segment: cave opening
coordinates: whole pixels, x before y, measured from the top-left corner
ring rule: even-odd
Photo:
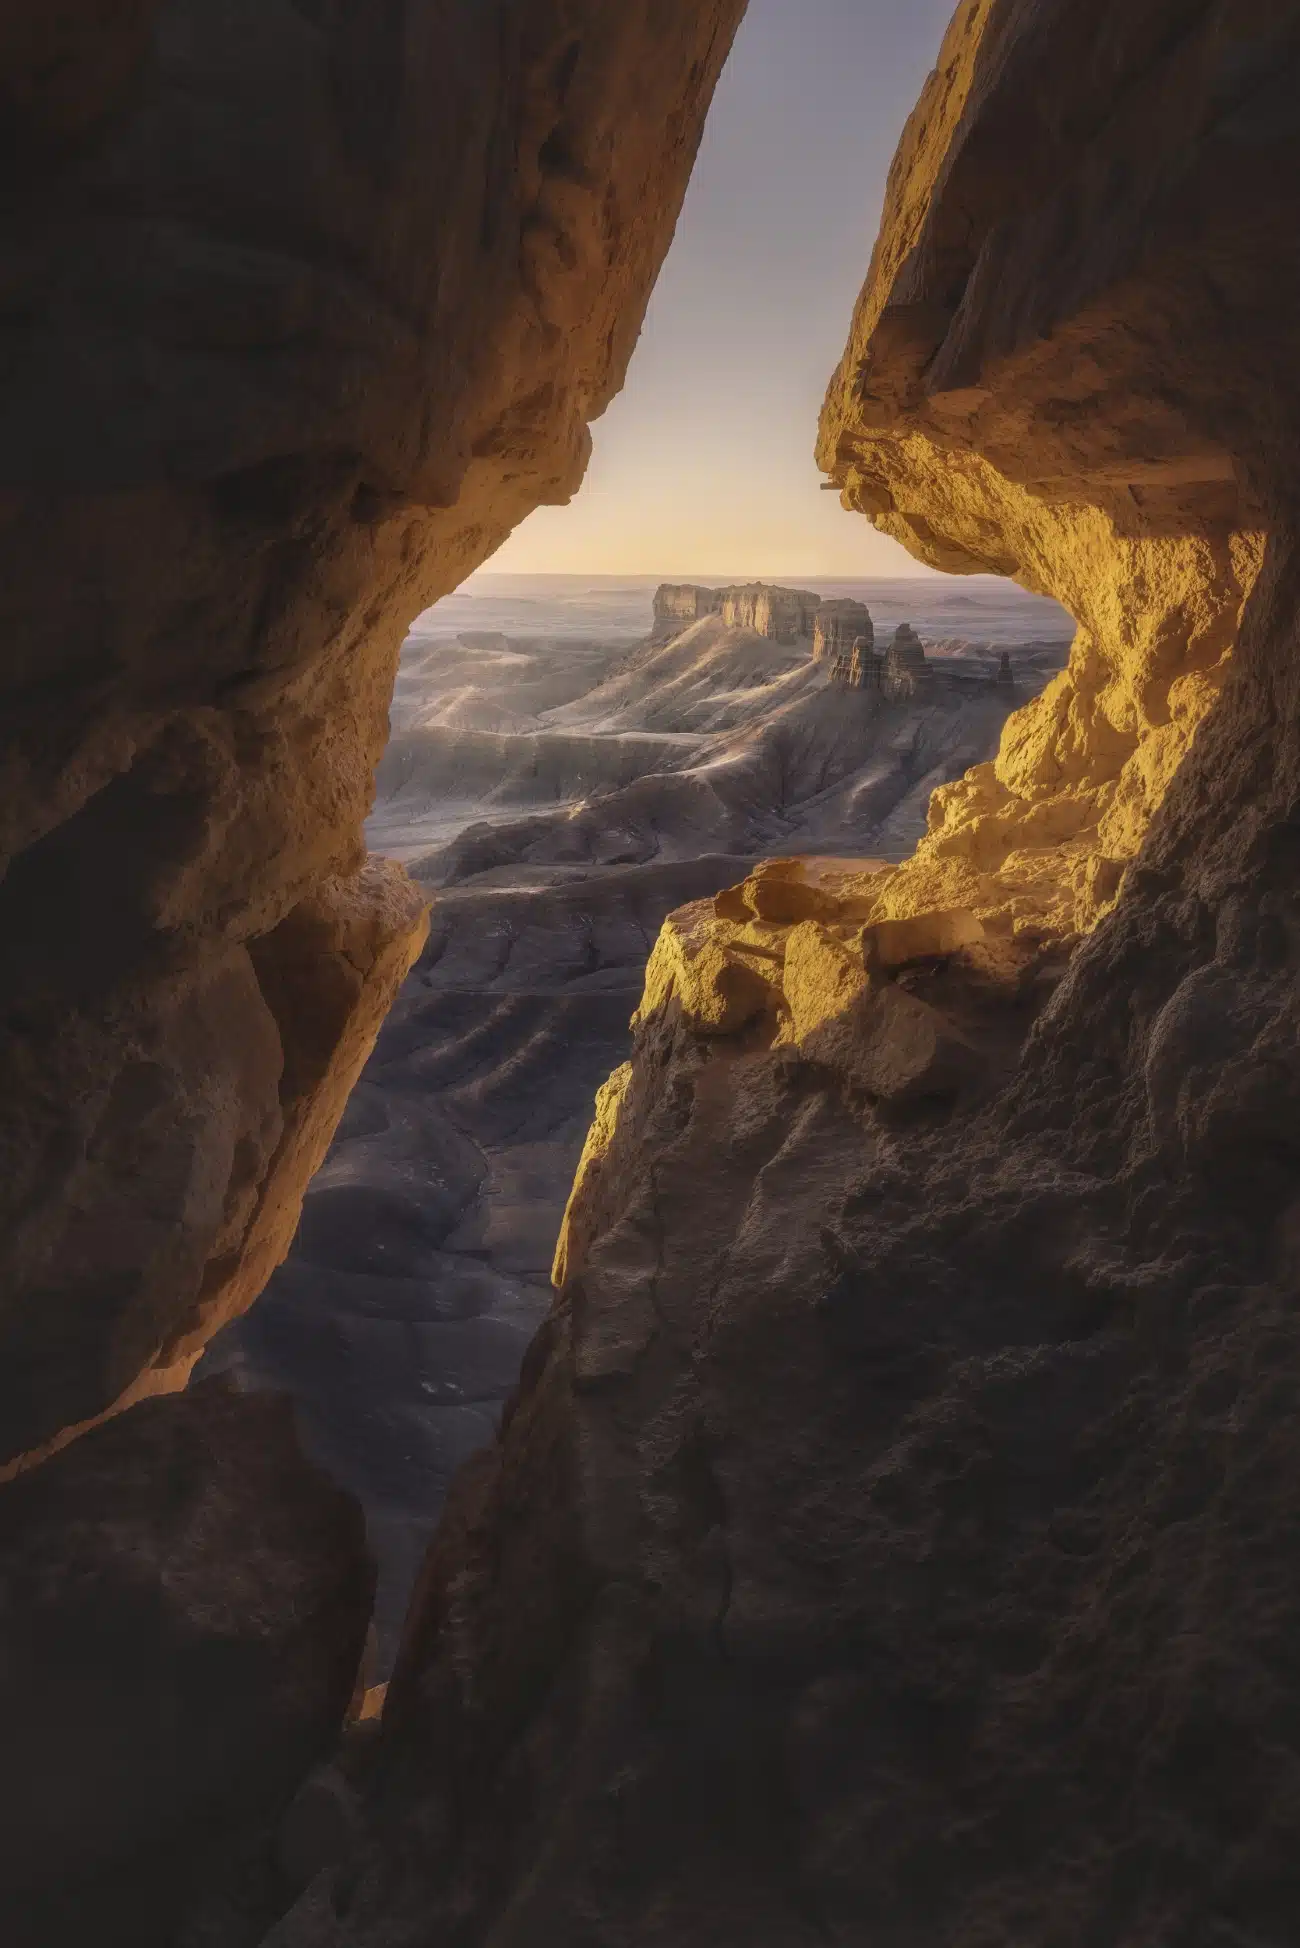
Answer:
[[[750,8],[715,96],[685,206],[624,388],[599,426],[587,479],[568,506],[539,509],[487,564],[415,622],[402,650],[367,845],[403,866],[433,901],[431,937],[397,1001],[307,1197],[295,1246],[255,1306],[215,1341],[197,1372],[291,1392],[315,1456],[363,1502],[380,1568],[375,1681],[389,1677],[412,1584],[454,1472],[492,1439],[527,1345],[551,1304],[555,1243],[600,1086],[626,1061],[649,953],[669,911],[722,892],[763,858],[808,853],[901,860],[922,836],[931,791],[995,755],[1003,721],[1063,668],[1073,627],[1059,606],[989,575],[953,577],[927,567],[820,495],[811,435],[907,104],[933,62],[948,16],[947,0],[925,8],[902,30],[828,0],[805,22],[768,1]]]
[[[0,771],[0,1715],[7,1726],[0,1935],[18,1948],[375,1948],[393,1941],[778,1948],[863,1938],[1289,1948],[1294,1906],[1295,1684],[1297,918],[1295,5],[1155,0],[928,0],[919,8],[745,1],[134,0],[0,26],[0,585],[6,622]]]

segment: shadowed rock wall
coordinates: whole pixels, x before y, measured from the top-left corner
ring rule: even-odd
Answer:
[[[0,1480],[0,1593],[7,1698],[0,1939],[51,1948],[74,1941],[249,1948],[294,1889],[273,1860],[274,1822],[302,1773],[338,1736],[374,1591],[357,1509],[302,1461],[288,1410],[181,1387],[210,1334],[251,1302],[290,1244],[306,1186],[426,929],[425,897],[362,844],[400,644],[412,616],[457,585],[532,508],[575,491],[590,453],[587,427],[621,385],[742,0],[121,0],[66,0],[55,8],[0,7]]]
[[[0,1696],[6,1727],[3,1767],[6,1813],[0,1844],[0,1919],[10,1948],[58,1948],[91,1938],[103,1948],[168,1948],[179,1939],[215,1940],[223,1948],[242,1948],[243,1936],[182,1935],[198,1889],[211,1913],[251,1878],[271,1920],[296,1889],[277,1886],[267,1846],[303,1773],[333,1750],[356,1680],[375,1590],[361,1513],[349,1495],[301,1456],[289,1402],[207,1381],[185,1395],[142,1402],[9,1487],[0,1524]]]
[[[965,0],[900,148],[874,263],[824,415],[820,456],[851,504],[937,567],[1006,572],[1066,603],[1081,625],[1069,671],[1008,724],[998,760],[937,795],[929,837],[903,867],[780,864],[672,919],[653,958],[633,1059],[602,1092],[556,1266],[562,1287],[497,1446],[462,1473],[430,1555],[389,1699],[370,1841],[341,1872],[318,1883],[272,1937],[276,1948],[372,1948],[398,1940],[745,1948],[871,1942],[918,1948],[1287,1948],[1294,1935],[1300,1759],[1297,1243],[1300,1214],[1300,909],[1297,892],[1300,391],[1295,387],[1300,10],[1291,0]]]
[[[457,584],[535,506],[573,493],[589,453],[587,426],[620,385],[652,281],[670,239],[708,102],[742,3],[597,5],[579,1],[147,0],[108,10],[79,3],[1,26],[0,583],[5,642],[0,682],[0,1466],[147,1390],[181,1383],[210,1332],[250,1302],[291,1239],[301,1195],[423,931],[423,902],[395,869],[365,860],[361,837],[402,633],[413,614]]]

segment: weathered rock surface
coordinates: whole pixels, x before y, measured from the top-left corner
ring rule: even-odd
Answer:
[[[560,1295],[497,1447],[461,1476],[430,1556],[389,1700],[370,1838],[341,1875],[318,1882],[272,1938],[277,1948],[412,1943],[747,1948],[875,1941],[919,1948],[1288,1948],[1294,1938],[1300,1734],[1296,1281],[1300,1202],[1300,917],[1295,829],[1300,792],[1300,398],[1294,380],[1300,11],[1294,4],[965,0],[899,154],[875,261],[823,424],[822,458],[853,504],[938,567],[998,569],[1062,599],[1081,621],[1070,670],[1007,727],[999,759],[941,794],[917,857],[885,870],[773,869],[671,922],[653,962],[633,1059],[605,1090],[565,1228]]]
[[[653,598],[653,641],[667,642],[695,622],[708,616],[721,614],[723,595],[721,588],[687,584],[661,584]]]
[[[759,583],[735,586],[724,591],[722,610],[723,620],[729,627],[747,629],[781,643],[790,643],[812,638],[821,598],[812,592]]]
[[[1263,165],[1291,140],[1270,95],[1269,63],[1287,42],[1289,10],[1208,8],[1193,24],[1168,4],[1105,10],[1083,41],[1055,3],[1018,10],[974,0],[960,8],[895,163],[881,235],[844,358],[824,407],[818,455],[850,505],[935,567],[1002,572],[1063,602],[1081,624],[1069,670],[1007,731],[999,758],[935,797],[929,837],[894,895],[900,900],[964,899],[1058,931],[1089,928],[1109,906],[1181,761],[1227,680],[1240,616],[1276,517],[1272,481],[1289,478],[1296,411],[1280,330],[1292,260],[1265,240],[1286,230],[1289,193]],[[1132,80],[1150,54],[1158,65],[1141,85]]]
[[[324,4],[314,0],[143,0],[109,9],[76,3],[0,27],[3,317],[0,321],[0,570],[5,620],[0,717],[0,1463],[13,1463],[144,1392],[181,1383],[204,1337],[248,1302],[289,1242],[301,1194],[423,931],[422,900],[391,870],[365,866],[362,837],[401,638],[412,615],[461,580],[538,502],[565,500],[585,469],[589,422],[617,390],[674,223],[709,99],[744,0],[604,6],[581,0]]]
[[[815,661],[830,661],[838,654],[849,654],[860,640],[868,650],[874,648],[874,629],[871,616],[865,604],[851,599],[822,601],[815,618],[813,636],[813,657]]]
[[[898,629],[886,655],[882,686],[886,694],[897,699],[914,697],[922,692],[931,676],[923,644],[910,624],[903,624]]]
[[[690,585],[663,584],[655,594],[653,642],[666,642],[692,623],[717,614],[728,627],[747,630],[785,645],[812,638],[822,599],[816,593],[757,582],[718,588]]]
[[[386,1023],[326,1160],[309,1187],[296,1245],[253,1309],[209,1345],[206,1362],[293,1392],[308,1449],[360,1498],[378,1565],[378,1673],[395,1657],[409,1592],[456,1467],[491,1438],[528,1344],[549,1308],[555,1241],[600,1084],[631,1052],[629,1025],[663,918],[683,902],[716,894],[759,855],[805,848],[871,852],[880,827],[891,825],[891,857],[909,852],[932,786],[995,751],[1004,718],[990,664],[949,657],[930,708],[868,710],[828,688],[806,650],[724,628],[718,615],[663,649],[474,636],[428,644],[422,627],[403,655],[395,715],[405,719],[379,768],[370,843],[399,850],[416,882],[437,888],[429,942]],[[1029,694],[1065,659],[1016,649],[1016,667]],[[976,694],[949,693],[964,668]],[[486,736],[464,724],[514,724]]]
[[[335,1744],[358,1674],[375,1585],[359,1508],[301,1455],[287,1403],[270,1396],[244,1397],[208,1381],[186,1394],[142,1403],[6,1488],[0,1508],[0,1716],[4,1724],[0,1834],[0,1936],[14,1948],[59,1948],[92,1941],[107,1948],[171,1947],[186,1914],[256,1853],[303,1776]]]

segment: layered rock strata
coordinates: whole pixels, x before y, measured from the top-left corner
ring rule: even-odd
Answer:
[[[724,593],[723,589],[694,585],[663,584],[657,589],[653,602],[652,640],[656,642],[670,641],[693,623],[711,615],[721,615]]]
[[[674,919],[657,949],[632,1060],[603,1091],[556,1266],[561,1290],[497,1446],[462,1474],[429,1560],[388,1704],[372,1836],[343,1874],[318,1884],[272,1938],[278,1948],[417,1940],[791,1948],[870,1938],[922,1947],[1286,1948],[1293,1935],[1300,1585],[1295,1420],[1300,1006],[1297,398],[1291,330],[1300,288],[1295,206],[1300,11],[1294,5],[964,0],[898,155],[873,266],[823,421],[821,456],[853,505],[935,567],[1008,573],[1066,603],[1081,624],[1069,670],[1008,724],[998,759],[937,795],[927,840],[901,867],[782,866]]]
[[[667,642],[694,622],[711,615],[720,615],[728,627],[744,629],[786,645],[815,637],[816,619],[822,607],[821,598],[813,592],[757,583],[715,588],[691,585],[661,584],[654,599],[653,642]]]
[[[874,653],[865,637],[859,637],[849,651],[838,651],[829,661],[828,675],[831,682],[850,689],[863,690],[879,695],[883,689],[885,658]]]
[[[865,604],[849,599],[822,601],[816,613],[813,630],[813,661],[833,661],[837,655],[850,654],[860,640],[869,649],[874,648],[874,627],[870,613]]]

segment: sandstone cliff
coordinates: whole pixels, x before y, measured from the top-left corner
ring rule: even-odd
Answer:
[[[1175,27],[1179,9],[1147,5],[1106,25],[1067,27],[1061,9],[1041,4],[1013,20],[1003,6],[961,6],[892,172],[884,223],[849,342],[823,411],[818,457],[851,506],[936,568],[1002,572],[1058,599],[1080,622],[1071,668],[1008,729],[998,760],[936,796],[929,840],[889,897],[901,906],[962,899],[1021,926],[1087,930],[1109,906],[1184,755],[1227,679],[1241,611],[1262,561],[1270,475],[1285,474],[1293,414],[1277,331],[1290,265],[1273,265],[1262,240],[1286,203],[1250,151],[1283,139],[1261,98],[1268,33],[1215,8],[1195,27]],[[1115,103],[1168,24],[1173,38],[1159,64],[1168,126],[1152,127],[1151,99],[1140,89]],[[1066,48],[1079,60],[1065,120],[1048,106]],[[1249,224],[1235,222],[1243,194],[1251,198]]]
[[[814,661],[832,660],[836,655],[851,653],[855,644],[861,639],[868,650],[874,648],[874,629],[871,616],[864,603],[849,599],[824,601],[819,607],[814,624]]]
[[[666,642],[695,622],[707,616],[722,614],[723,589],[687,584],[662,584],[653,598],[653,640]]]
[[[458,9],[430,0],[358,8],[283,0],[144,0],[112,13],[77,4],[0,35],[7,191],[0,227],[6,298],[0,414],[0,565],[6,616],[0,785],[0,989],[7,1028],[0,1049],[0,1465],[143,1390],[180,1382],[214,1326],[249,1303],[290,1241],[302,1192],[423,931],[422,900],[393,870],[366,864],[361,840],[400,642],[411,615],[460,581],[532,507],[573,493],[589,452],[587,425],[620,385],[742,0],[605,7],[559,0]]]
[[[1296,1434],[1300,913],[1296,904],[1298,394],[1294,379],[1300,7],[1250,1],[964,0],[897,158],[875,260],[823,418],[821,457],[851,504],[935,566],[1009,573],[1065,602],[1081,625],[1069,671],[1007,728],[999,758],[938,796],[927,841],[903,867],[779,864],[671,921],[652,963],[633,1059],[603,1090],[556,1265],[561,1289],[497,1446],[463,1473],[428,1562],[389,1701],[371,1839],[344,1871],[317,1884],[272,1938],[276,1948],[411,1941],[745,1948],[879,1941],[917,1948],[1286,1948],[1294,1936],[1299,1592]]]
[[[724,621],[729,627],[747,629],[785,644],[812,638],[815,618],[820,606],[820,597],[808,591],[754,583],[724,590],[722,613]]]
[[[743,0],[475,0],[129,0],[6,9],[0,22],[0,587],[0,1474],[37,1468],[0,1492],[4,1626],[26,1645],[43,1627],[45,1594],[8,1567],[39,1557],[58,1484],[126,1444],[163,1525],[192,1503],[202,1551],[206,1480],[218,1500],[249,1423],[176,1400],[185,1479],[149,1471],[149,1393],[181,1386],[213,1330],[250,1303],[292,1239],[303,1192],[425,929],[425,899],[394,866],[366,860],[362,838],[402,634],[414,613],[457,584],[535,506],[573,493],[589,453],[588,425],[620,387]],[[218,1826],[268,1763],[251,1733],[211,1766],[202,1644],[177,1662],[166,1602],[79,1533],[68,1489],[64,1574],[98,1581],[97,1637],[67,1639],[67,1723],[48,1729],[59,1761],[44,1852],[21,1841],[0,1865],[0,1938],[59,1891],[68,1939],[154,1939],[150,1914],[106,1907],[94,1888],[130,1865],[143,1883],[181,1868],[161,1806],[196,1804]],[[124,1792],[119,1639],[134,1635],[127,1660],[177,1747],[107,1836],[78,1812],[85,1794]],[[175,1621],[183,1639],[211,1624],[217,1665],[247,1665],[246,1712],[258,1711],[256,1635],[277,1628],[270,1549],[244,1565],[249,1614]],[[304,1764],[341,1709],[334,1667],[309,1732],[279,1757]],[[353,1657],[317,1606],[294,1654]],[[218,1584],[227,1532],[209,1536]]]
[[[814,636],[815,620],[821,608],[821,598],[814,593],[759,582],[716,588],[685,584],[662,584],[654,599],[653,640],[666,642],[694,621],[719,614],[729,628],[748,630],[781,643],[791,644]]]

